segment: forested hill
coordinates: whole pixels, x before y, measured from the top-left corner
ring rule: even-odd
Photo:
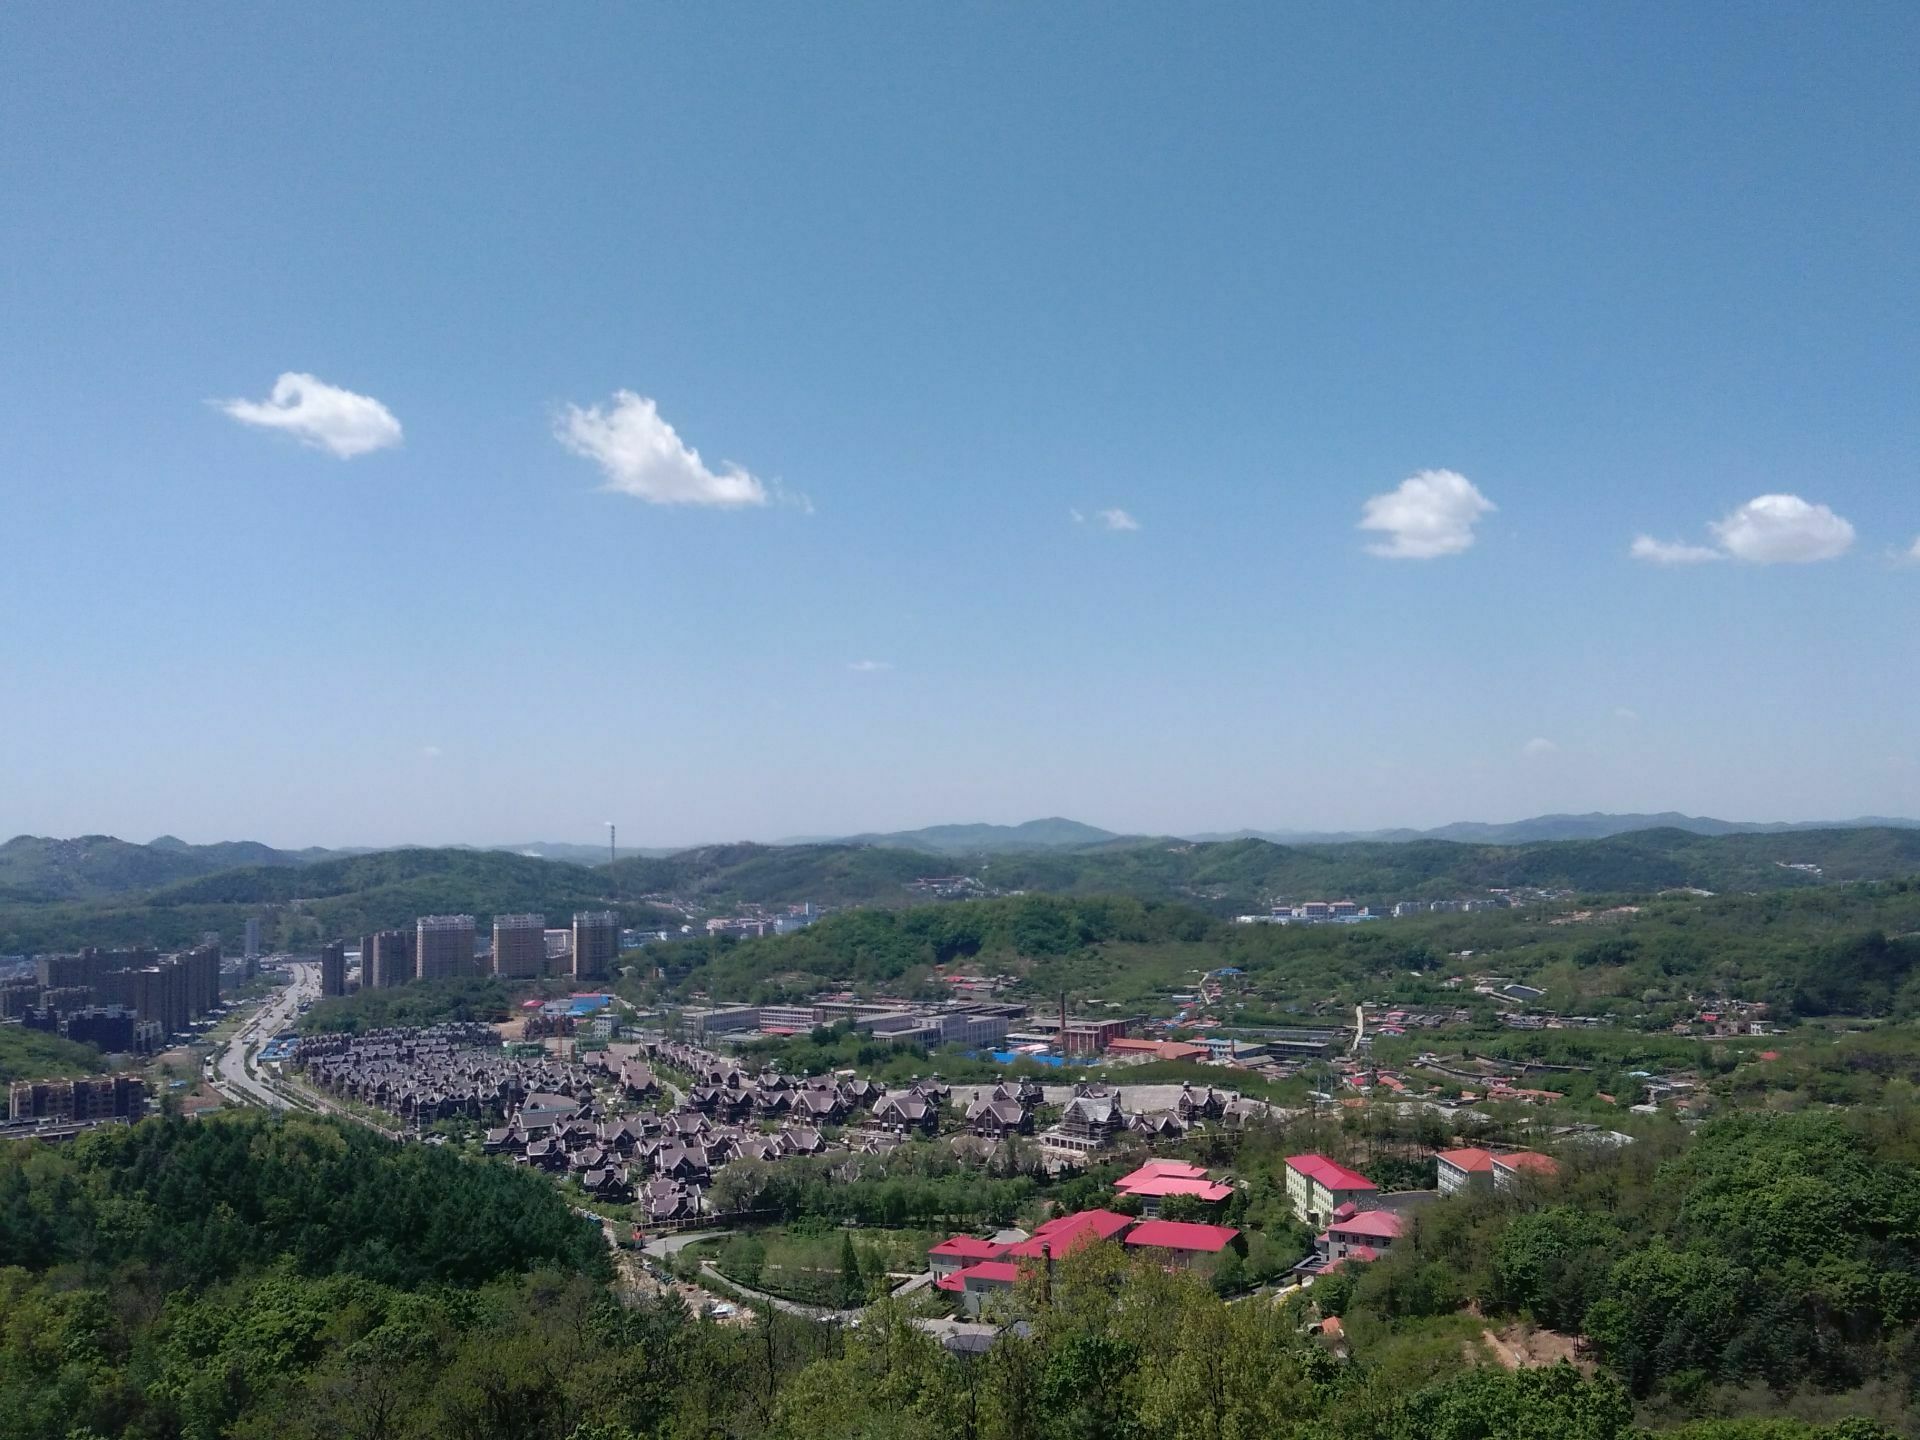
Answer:
[[[496,913],[535,912],[562,926],[576,909],[613,909],[630,925],[660,925],[679,918],[643,901],[605,867],[591,868],[506,853],[455,849],[407,849],[346,857],[300,866],[249,866],[184,880],[136,895],[110,897],[86,903],[0,904],[0,953],[67,948],[84,944],[149,943],[164,947],[186,944],[213,930],[235,945],[249,917],[262,917],[269,948],[294,948],[384,927],[408,925],[422,913],[472,913],[485,926]]]
[[[912,898],[911,881],[942,875],[968,875],[987,890],[1119,895],[1198,904],[1217,914],[1244,911],[1278,900],[1345,898],[1372,903],[1467,896],[1498,888],[1549,888],[1588,893],[1639,893],[1688,886],[1718,891],[1783,889],[1829,882],[1896,877],[1920,870],[1920,831],[1887,828],[1709,836],[1667,828],[1591,840],[1504,846],[1428,841],[1288,846],[1253,838],[1209,843],[1128,839],[1073,849],[955,856],[843,844],[713,846],[659,859],[625,859],[612,868],[624,893],[665,894],[717,903],[896,903]]]

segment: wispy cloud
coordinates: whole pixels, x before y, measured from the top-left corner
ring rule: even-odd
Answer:
[[[1498,509],[1464,476],[1448,470],[1426,470],[1407,478],[1396,489],[1366,500],[1359,528],[1385,535],[1386,539],[1366,545],[1367,552],[1386,559],[1429,559],[1460,553],[1470,548],[1475,540],[1474,526],[1486,514]]]
[[[687,445],[663,417],[652,399],[621,389],[606,407],[567,405],[555,421],[555,436],[564,448],[599,465],[606,477],[606,489],[660,505],[693,505],[729,508],[767,505],[770,496],[767,485],[741,468],[730,464],[716,472],[703,462],[698,451]],[[798,497],[802,508],[812,509],[805,497]]]
[[[849,662],[848,669],[858,673],[875,673],[888,671],[894,668],[890,662],[868,659],[864,659]]]
[[[1678,542],[1661,541],[1644,534],[1634,539],[1629,548],[1630,557],[1652,564],[1667,566],[1679,566],[1718,561],[1727,557],[1722,552],[1711,547]]]
[[[1091,520],[1101,527],[1114,532],[1135,532],[1143,528],[1138,520],[1127,510],[1116,507],[1103,508],[1092,512],[1091,516],[1077,507],[1069,507],[1068,516],[1074,524],[1084,524]]]
[[[1534,737],[1525,742],[1521,749],[1522,757],[1526,759],[1541,759],[1557,753],[1560,748],[1556,742],[1544,737]]]
[[[440,746],[433,744],[427,744],[420,749],[423,757],[429,760],[437,760],[443,753]]]
[[[400,423],[381,401],[326,383],[307,373],[288,372],[279,375],[266,402],[237,399],[212,402],[225,414],[241,423],[286,432],[306,445],[345,459],[401,444],[404,435]]]
[[[1613,712],[1615,718],[1628,723],[1638,723],[1642,717],[1639,712],[1631,707],[1623,706],[1617,706]]]
[[[1755,497],[1707,526],[1714,542],[1711,546],[1658,540],[1646,535],[1637,536],[1628,549],[1633,558],[1657,565],[1685,565],[1731,559],[1757,565],[1813,563],[1837,558],[1853,547],[1855,528],[1829,507],[1789,494],[1771,494]]]

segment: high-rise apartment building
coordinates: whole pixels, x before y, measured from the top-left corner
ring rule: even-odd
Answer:
[[[619,920],[616,913],[609,911],[595,912],[576,912],[573,917],[572,972],[577,979],[600,979],[609,976],[619,951]]]
[[[509,978],[530,978],[544,975],[546,968],[545,916],[537,914],[510,914],[494,916],[492,971],[493,975]]]
[[[362,988],[390,988],[408,983],[415,978],[416,968],[414,946],[415,934],[413,930],[388,929],[372,933],[362,938]]]
[[[415,957],[415,975],[421,980],[474,976],[480,973],[476,960],[474,916],[469,915],[420,916],[416,922]]]
[[[345,976],[346,970],[345,953],[345,941],[335,940],[322,945],[319,953],[320,975],[320,993],[322,997],[340,997],[346,994]]]
[[[250,961],[257,959],[261,952],[261,920],[257,917],[250,917],[245,922],[243,956]]]
[[[186,976],[189,1014],[194,1019],[202,1018],[220,1004],[221,953],[219,943],[215,941],[201,944],[178,957],[188,971]]]

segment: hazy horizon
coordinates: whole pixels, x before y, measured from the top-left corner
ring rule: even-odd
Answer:
[[[1325,835],[1361,835],[1401,831],[1424,832],[1460,825],[1506,826],[1559,817],[1665,815],[1751,826],[1830,824],[1841,828],[1880,821],[1920,825],[1920,820],[1892,813],[1869,815],[1818,815],[1803,817],[1713,815],[1662,807],[1655,809],[1540,813],[1496,819],[1461,817],[1428,825],[1386,825],[1336,828],[1248,824],[1191,827],[1178,831],[1106,825],[1077,816],[1029,816],[1021,820],[937,820],[916,824],[830,831],[817,830],[778,835],[718,835],[689,840],[618,839],[618,852],[622,857],[639,851],[682,850],[741,843],[775,846],[835,842],[863,836],[907,833],[933,828],[987,825],[1011,828],[1036,821],[1064,819],[1108,831],[1117,836],[1175,839],[1243,833]],[[136,833],[96,827],[60,833],[0,828],[0,841],[26,836],[67,840],[100,835],[142,845],[167,837],[194,846],[236,841],[264,843],[277,849],[380,850],[411,847],[510,850],[531,845],[576,846],[605,852],[606,836],[577,838],[560,835],[527,835],[506,839],[400,837],[378,840],[351,839],[319,840],[307,838],[276,839],[256,834],[187,835],[176,829]]]
[[[1910,6],[1692,11],[1648,4],[1503,12],[1420,7],[923,9],[514,11],[458,25],[432,7],[0,9],[0,162],[14,219],[0,228],[0,476],[3,829],[340,846],[623,834],[633,848],[1066,815],[1121,832],[1425,829],[1476,816],[1673,811],[1725,818],[1920,814],[1920,523],[1915,132],[1920,11]]]

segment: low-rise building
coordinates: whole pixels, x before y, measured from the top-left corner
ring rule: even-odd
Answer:
[[[1298,1218],[1308,1225],[1323,1225],[1342,1204],[1360,1205],[1370,1203],[1378,1188],[1363,1174],[1318,1154],[1309,1153],[1287,1157],[1285,1168],[1288,1196]]]
[[[1126,1235],[1124,1243],[1131,1249],[1143,1249],[1163,1255],[1169,1264],[1185,1268],[1192,1265],[1196,1260],[1216,1257],[1233,1245],[1240,1235],[1240,1230],[1222,1225],[1149,1219],[1133,1227]]]

